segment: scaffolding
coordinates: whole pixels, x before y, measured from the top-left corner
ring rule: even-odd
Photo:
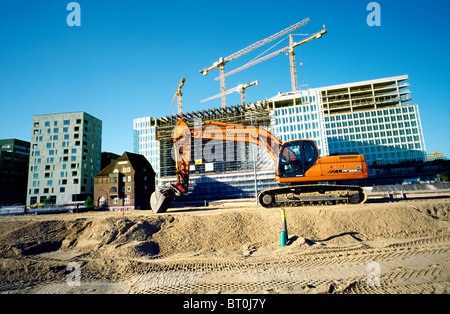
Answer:
[[[208,120],[226,123],[258,126],[268,129],[270,126],[271,118],[269,114],[272,109],[272,102],[266,101],[256,102],[256,103],[218,108],[207,109],[198,111],[166,116],[158,120],[157,129],[157,139],[160,144],[160,178],[171,177],[175,177],[175,163],[172,158],[172,151],[173,143],[172,132],[178,120],[182,117],[186,119],[190,128],[194,126],[194,121],[199,121],[203,122]],[[202,162],[194,166],[193,174],[214,174],[253,170],[254,165],[253,160],[253,152],[249,143],[226,143],[226,145],[233,145],[232,149],[222,149],[223,158],[219,158],[221,161],[214,161],[213,170],[207,168],[206,163]],[[256,166],[258,170],[267,169],[273,167],[266,151],[256,147]],[[202,152],[205,148],[209,141],[205,141],[202,141]],[[196,157],[194,144],[191,153],[192,158]]]

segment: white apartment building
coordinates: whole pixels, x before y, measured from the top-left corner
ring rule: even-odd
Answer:
[[[92,195],[94,191],[94,177],[101,169],[102,121],[84,112],[37,115],[33,116],[28,180],[27,205],[48,201],[54,204],[67,204],[72,202],[85,200],[87,195]]]

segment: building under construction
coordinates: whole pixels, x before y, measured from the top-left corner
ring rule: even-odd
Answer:
[[[191,156],[192,160],[190,168],[190,186],[194,195],[200,199],[210,199],[216,191],[222,191],[214,196],[219,197],[225,193],[233,198],[240,198],[253,196],[255,192],[255,170],[257,175],[257,189],[275,186],[273,171],[274,165],[267,152],[258,147],[245,143],[217,143],[211,146],[211,141],[201,141],[200,145],[193,140]],[[194,127],[194,123],[201,123],[208,120],[219,122],[248,125],[256,125],[266,128],[270,128],[271,120],[270,114],[273,110],[269,101],[250,104],[231,106],[223,108],[216,108],[168,116],[157,119],[147,117],[134,120],[135,151],[144,155],[149,159],[157,173],[157,184],[162,185],[175,180],[175,163],[172,157],[173,138],[172,133],[178,120],[183,117],[189,122],[190,127]]]
[[[395,77],[303,90],[278,95],[268,100],[249,104],[224,107],[178,114],[159,118],[146,117],[134,119],[134,151],[147,157],[157,174],[157,184],[162,185],[175,181],[175,163],[172,157],[172,132],[180,117],[186,118],[193,128],[198,123],[208,120],[219,122],[258,126],[268,129],[283,141],[298,139],[311,139],[315,141],[322,157],[333,153],[356,152],[365,155],[371,174],[375,175],[374,165],[399,163],[412,160],[424,161],[425,147],[420,120],[418,105],[412,104],[407,75]],[[190,176],[190,199],[211,199],[253,197],[256,192],[277,186],[274,180],[275,165],[266,151],[255,145],[244,143],[226,143],[226,147],[211,144],[211,141],[203,141],[200,145],[192,144]]]

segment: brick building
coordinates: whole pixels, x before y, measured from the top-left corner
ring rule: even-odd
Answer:
[[[150,209],[150,197],[155,189],[155,173],[151,165],[144,156],[128,152],[125,153],[102,170],[94,179],[94,205],[99,208],[106,208],[112,210],[127,209]]]

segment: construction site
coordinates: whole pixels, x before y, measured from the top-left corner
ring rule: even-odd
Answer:
[[[177,103],[179,113],[162,117],[143,117],[134,120],[134,153],[146,156],[156,174],[156,187],[151,196],[151,210],[95,211],[67,214],[0,216],[0,293],[69,294],[126,293],[175,294],[448,294],[450,287],[450,185],[446,180],[449,170],[448,162],[435,163],[433,167],[424,166],[425,146],[417,104],[412,104],[407,75],[302,90],[298,83],[294,48],[320,38],[327,33],[325,28],[298,42],[289,34],[310,22],[307,18],[296,24],[214,63],[200,72],[205,76],[211,71],[219,69],[220,94],[206,99],[221,98],[221,107],[183,113],[182,92],[186,79],[181,79],[170,106]],[[286,52],[290,61],[291,91],[252,103],[246,103],[245,90],[259,85],[257,81],[226,90],[225,77]],[[230,72],[224,72],[228,63],[282,36],[289,40],[288,46],[256,59]],[[241,104],[229,106],[225,96],[232,92],[241,92]],[[415,165],[405,177],[398,174],[410,163]],[[118,167],[113,176],[116,184],[120,175],[126,180]],[[417,178],[419,169],[421,179],[412,183],[407,179]],[[114,198],[121,190],[114,188]]]
[[[200,71],[205,76],[214,69],[219,69],[220,93],[201,101],[206,102],[221,97],[221,107],[187,112],[183,111],[183,89],[186,83],[185,77],[181,79],[170,106],[178,103],[178,113],[161,117],[142,117],[134,120],[134,152],[146,156],[155,170],[158,186],[162,187],[175,182],[177,170],[174,160],[174,131],[180,119],[185,119],[187,127],[193,129],[202,127],[210,132],[226,132],[225,128],[259,128],[271,133],[270,138],[285,142],[296,140],[314,140],[319,156],[345,155],[350,152],[364,156],[367,166],[368,176],[356,183],[365,186],[400,184],[415,177],[423,181],[434,181],[439,173],[444,174],[450,171],[448,161],[430,175],[422,172],[408,173],[404,178],[381,175],[380,166],[384,169],[403,163],[424,162],[426,153],[425,144],[418,104],[413,104],[408,75],[403,75],[315,88],[310,88],[305,84],[299,85],[297,77],[297,63],[295,57],[295,48],[321,38],[327,34],[326,28],[314,34],[288,34],[310,23],[307,18],[263,40],[257,42],[225,58],[221,58],[211,66]],[[261,190],[279,187],[274,170],[278,171],[276,158],[262,145],[254,145],[249,142],[231,138],[225,139],[226,144],[213,144],[216,139],[207,137],[195,137],[193,132],[189,168],[189,200],[198,202],[224,199],[255,198]],[[225,78],[284,53],[289,56],[291,91],[277,94],[265,100],[247,103],[245,95],[248,88],[257,88],[259,81],[239,85],[227,90],[225,86]],[[266,44],[283,37],[289,40],[289,46],[257,58],[234,70],[226,73],[225,68],[229,63]],[[236,92],[241,93],[241,105],[227,105],[226,95]],[[302,35],[308,38],[296,42],[293,35]],[[326,178],[316,178],[315,182],[332,181]],[[174,201],[186,201],[184,197],[179,197]]]

